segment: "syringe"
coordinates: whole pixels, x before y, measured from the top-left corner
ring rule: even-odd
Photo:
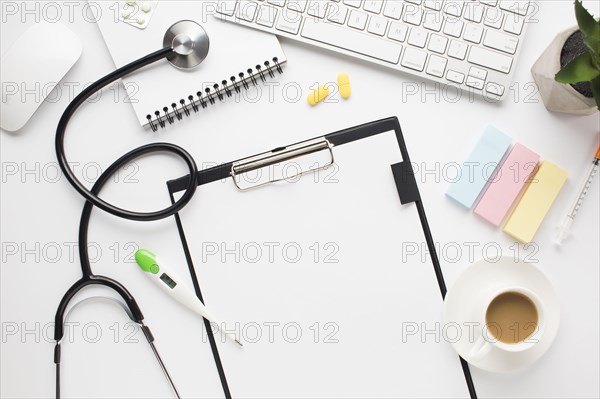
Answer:
[[[556,245],[560,246],[564,239],[568,237],[573,222],[585,197],[594,178],[599,168],[600,160],[600,146],[595,155],[595,157],[575,200],[561,226],[559,226],[558,234],[555,241]]]

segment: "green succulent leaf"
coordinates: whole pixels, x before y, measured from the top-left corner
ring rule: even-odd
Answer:
[[[600,68],[600,21],[596,20],[583,6],[582,2],[579,0],[575,0],[575,13],[579,28],[584,37],[584,43],[592,54],[593,61],[597,68]]]
[[[592,91],[598,110],[600,110],[600,76],[598,77],[597,77],[591,81]]]
[[[600,76],[600,70],[596,68],[592,61],[592,56],[588,53],[584,53],[574,59],[562,68],[555,76],[555,80],[561,83],[569,84],[582,82],[586,81],[590,81]]]
[[[590,52],[592,63],[596,69],[600,70],[600,54]]]

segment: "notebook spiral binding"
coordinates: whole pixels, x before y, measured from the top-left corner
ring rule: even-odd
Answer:
[[[182,119],[191,115],[191,111],[197,113],[201,106],[204,110],[210,104],[212,105],[216,103],[215,97],[222,101],[227,97],[231,97],[234,91],[239,94],[242,88],[249,89],[249,82],[253,85],[257,85],[257,76],[262,82],[266,82],[266,73],[273,79],[275,70],[280,74],[283,73],[281,65],[277,57],[273,57],[272,62],[267,60],[263,63],[264,67],[259,64],[252,68],[247,69],[246,73],[241,72],[237,76],[231,76],[229,80],[224,80],[220,84],[214,84],[213,89],[207,87],[204,92],[198,91],[195,96],[191,94],[185,99],[181,99],[178,104],[173,102],[170,108],[166,106],[161,110],[155,110],[154,115],[148,114],[146,118],[148,121],[147,125],[155,132],[160,128],[164,128]]]

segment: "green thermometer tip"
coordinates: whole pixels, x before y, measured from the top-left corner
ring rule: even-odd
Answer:
[[[157,264],[156,255],[153,253],[145,249],[141,249],[135,252],[135,259],[140,268],[145,272],[149,272],[155,274],[159,273],[159,265]]]

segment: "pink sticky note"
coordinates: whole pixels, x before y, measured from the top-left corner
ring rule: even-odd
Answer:
[[[496,226],[500,225],[502,221],[526,183],[535,170],[540,157],[539,155],[517,142],[512,149],[492,182],[491,182],[474,210],[475,213]]]

